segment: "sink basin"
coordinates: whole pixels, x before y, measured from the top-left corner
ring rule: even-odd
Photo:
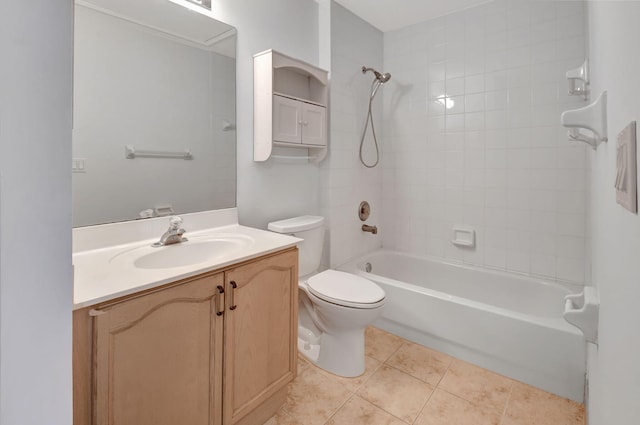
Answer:
[[[202,238],[195,238],[181,243],[159,247],[143,246],[120,253],[113,257],[111,261],[132,263],[134,267],[142,269],[167,269],[194,265],[233,255],[247,247],[253,242],[252,238],[242,235],[231,235]]]

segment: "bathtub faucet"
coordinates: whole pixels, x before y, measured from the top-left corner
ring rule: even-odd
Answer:
[[[362,226],[362,231],[365,232],[369,232],[375,235],[379,232],[378,231],[377,226],[371,226],[364,224]]]

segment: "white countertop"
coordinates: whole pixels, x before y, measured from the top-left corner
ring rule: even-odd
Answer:
[[[79,251],[73,253],[74,275],[74,310],[111,300],[120,297],[228,266],[297,245],[301,239],[281,234],[234,224],[228,224],[221,226],[208,228],[186,233],[189,240],[183,244],[219,237],[223,238],[228,236],[239,238],[245,241],[245,246],[228,253],[223,250],[214,257],[200,263],[168,268],[139,268],[133,264],[131,252],[148,252],[152,250],[169,250],[182,244],[146,249],[159,239],[159,235],[151,238]],[[185,228],[187,228],[188,219],[185,219]]]

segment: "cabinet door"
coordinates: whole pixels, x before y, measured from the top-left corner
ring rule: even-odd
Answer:
[[[225,424],[232,424],[236,423],[295,378],[296,371],[297,341],[297,250],[293,250],[270,257],[225,272],[225,281],[227,290],[225,320],[225,364],[224,397]]]
[[[223,316],[216,315],[216,303],[220,296],[218,286],[224,285],[222,274],[218,274],[138,297],[105,308],[95,319],[94,349],[95,359],[95,425],[173,425],[178,424],[201,425],[219,425],[222,419],[221,402]]]
[[[301,144],[301,125],[302,121],[301,110],[301,102],[277,95],[273,95],[273,140],[279,142],[294,143]]]
[[[327,144],[326,129],[326,108],[321,106],[306,103],[302,103],[302,144],[319,145],[323,146]]]

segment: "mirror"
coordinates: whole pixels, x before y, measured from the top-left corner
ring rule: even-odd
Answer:
[[[235,61],[235,29],[196,11],[200,7],[183,0],[75,0],[74,55],[73,204],[73,227],[158,216],[234,207],[236,203]]]

